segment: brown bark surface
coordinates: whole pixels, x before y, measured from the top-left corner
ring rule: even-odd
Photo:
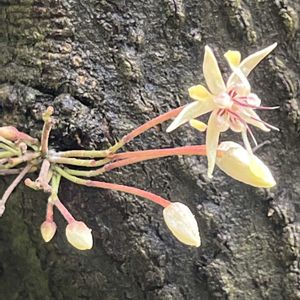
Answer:
[[[44,218],[47,195],[29,190],[21,184],[11,198],[4,215],[0,220],[0,299],[101,299],[105,300],[128,299],[202,299],[300,299],[300,270],[299,265],[300,237],[299,212],[300,184],[300,141],[299,79],[300,67],[299,1],[271,0],[211,0],[207,1],[183,0],[40,0],[0,0],[0,125],[12,124],[38,138],[42,125],[41,112],[49,105],[54,105],[57,122],[51,136],[51,147],[55,149],[85,149],[104,148],[142,123],[170,109],[189,102],[187,87],[203,82],[202,63],[204,46],[208,44],[214,49],[223,72],[228,75],[229,70],[222,55],[227,49],[238,49],[245,56],[276,41],[280,44],[269,57],[254,70],[249,79],[253,89],[260,97],[265,105],[280,105],[280,110],[260,114],[264,119],[280,128],[280,132],[265,133],[255,130],[258,142],[271,141],[256,152],[270,166],[278,184],[273,190],[256,189],[237,182],[216,169],[214,179],[210,182],[206,176],[206,160],[200,157],[175,157],[157,160],[116,170],[100,178],[106,181],[131,185],[151,191],[169,199],[187,204],[195,214],[200,228],[203,245],[197,249],[186,247],[172,238],[163,221],[161,208],[138,198],[125,194],[76,186],[64,181],[60,191],[62,200],[78,220],[84,220],[93,230],[95,245],[91,251],[79,252],[67,244],[64,233],[65,221],[56,213],[58,232],[50,244],[44,244],[38,229]],[[130,150],[204,143],[204,137],[185,125],[171,134],[164,133],[167,125],[163,124],[140,137],[125,147]],[[12,178],[8,177],[0,180],[1,193],[5,190]],[[222,138],[240,141],[240,134],[228,133]]]

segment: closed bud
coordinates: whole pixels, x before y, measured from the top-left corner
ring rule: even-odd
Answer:
[[[220,169],[233,178],[244,183],[257,187],[269,188],[275,186],[276,183],[268,167],[255,155],[250,153],[240,145],[236,143],[227,141],[229,142],[223,142],[219,145],[218,149],[221,153],[221,155],[217,157],[216,163]]]
[[[18,138],[18,132],[19,132],[15,127],[11,126],[2,126],[4,127],[0,127],[0,136],[8,140],[12,141],[16,141]]]
[[[91,233],[91,229],[88,228],[84,222],[78,221],[74,221],[70,223],[69,223],[66,228],[66,236],[69,243],[74,247],[80,250],[87,250],[92,248],[93,244],[93,238]]]
[[[12,126],[2,126],[4,127],[0,127],[0,136],[6,139],[14,142],[18,140],[23,141],[25,141],[31,143],[36,143],[37,140],[26,134],[22,132],[21,132],[16,128]]]
[[[168,227],[174,236],[181,242],[188,245],[192,246],[199,247],[201,243],[198,227],[195,217],[187,206],[179,202],[174,202],[164,208],[163,213],[164,219]]]
[[[52,221],[47,221],[47,220],[42,223],[40,228],[41,232],[41,234],[45,242],[49,242],[52,239],[56,232],[56,227],[57,229],[56,223]]]

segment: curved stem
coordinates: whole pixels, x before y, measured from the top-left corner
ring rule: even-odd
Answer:
[[[127,193],[131,194],[148,199],[149,200],[162,206],[163,207],[167,207],[170,203],[171,202],[167,200],[150,192],[149,192],[133,187],[122,185],[111,183],[96,181],[87,180],[76,177],[69,174],[62,169],[58,167],[55,167],[55,170],[62,176],[70,181],[81,185],[100,188],[113,190]]]
[[[42,132],[41,141],[41,152],[44,157],[48,151],[48,147],[49,135],[52,127],[53,121],[51,117],[51,114],[52,116],[54,110],[53,107],[49,106],[45,112],[44,111],[43,118],[44,124]]]
[[[0,215],[1,217],[5,210],[5,205],[9,197],[16,187],[24,177],[30,170],[32,166],[33,165],[28,164],[13,181],[9,187],[7,188],[0,201]]]
[[[145,123],[132,131],[123,137],[117,144],[110,148],[110,153],[114,153],[119,149],[139,135],[143,133],[149,129],[170,119],[175,117],[183,110],[184,106],[183,106],[176,108],[169,111]]]
[[[69,224],[75,221],[75,219],[68,210],[58,198],[57,196],[56,198],[53,202],[52,200],[53,205],[55,205],[62,215],[66,220],[68,223]]]
[[[113,169],[144,161],[163,157],[177,155],[175,156],[182,155],[206,155],[206,145],[194,145],[192,146],[188,146],[173,148],[159,149],[139,151],[125,152],[124,153],[112,154],[108,157],[112,160],[118,160],[118,161],[110,163],[101,168],[95,170],[87,171],[77,170],[71,169],[67,169],[67,172],[72,175],[88,177],[92,177],[100,175],[104,173]],[[221,151],[217,151],[217,155],[221,155]]]
[[[170,119],[176,117],[180,113],[183,108],[183,106],[176,108],[171,110],[155,118],[148,121],[142,125],[136,128],[132,131],[126,135],[118,142],[113,146],[106,150],[88,150],[90,151],[82,150],[74,150],[57,152],[55,155],[62,158],[64,157],[93,158],[103,158],[108,156],[109,154],[114,153],[126,144],[132,140],[139,135],[143,133],[149,129]]]

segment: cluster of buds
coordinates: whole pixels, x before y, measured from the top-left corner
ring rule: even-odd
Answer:
[[[126,135],[121,140],[111,147],[105,150],[74,150],[57,152],[48,148],[48,141],[53,122],[53,108],[49,106],[43,115],[44,124],[40,141],[22,132],[11,126],[0,127],[0,175],[18,174],[11,184],[7,189],[0,201],[0,217],[3,213],[8,198],[18,184],[29,173],[39,170],[38,178],[34,181],[25,178],[25,184],[29,187],[36,190],[42,190],[49,195],[46,212],[46,217],[40,228],[42,236],[45,242],[49,242],[55,235],[57,226],[53,219],[53,211],[54,207],[62,214],[67,223],[65,234],[68,241],[71,245],[80,250],[87,250],[93,247],[93,239],[91,231],[84,222],[76,220],[59,199],[58,194],[61,177],[80,185],[123,192],[147,199],[161,206],[164,219],[167,226],[173,235],[184,244],[195,247],[200,247],[201,243],[197,222],[195,217],[187,206],[179,202],[171,202],[153,193],[129,186],[93,180],[89,179],[115,169],[151,159],[175,155],[189,155],[208,156],[208,177],[211,177],[215,164],[228,175],[237,180],[255,187],[272,188],[276,183],[268,167],[253,153],[247,134],[256,142],[249,125],[253,125],[265,131],[276,128],[260,119],[254,110],[259,109],[273,109],[277,107],[266,107],[260,106],[260,100],[256,94],[252,93],[247,77],[254,67],[275,48],[276,43],[266,48],[253,54],[241,61],[241,54],[237,51],[227,51],[225,56],[233,73],[225,84],[212,50],[206,45],[203,66],[203,71],[208,89],[201,85],[194,86],[189,89],[190,97],[196,101],[185,106],[174,109],[147,122]],[[206,144],[173,148],[160,149],[126,152],[116,152],[136,137],[151,128],[173,118],[176,118],[167,129],[168,133],[187,122],[194,128],[201,132],[206,132]],[[241,133],[245,147],[231,141],[219,143],[220,133],[230,129]],[[212,112],[207,125],[196,118],[208,112]],[[81,169],[71,168],[78,165]]]

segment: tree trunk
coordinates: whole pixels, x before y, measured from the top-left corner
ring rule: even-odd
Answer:
[[[204,45],[209,44],[216,54],[223,72],[228,75],[229,71],[222,54],[229,49],[238,49],[245,56],[276,41],[280,46],[250,75],[253,90],[263,99],[263,105],[280,105],[280,109],[261,115],[269,122],[280,128],[280,132],[254,132],[259,142],[270,141],[256,152],[270,166],[278,184],[273,190],[256,189],[235,181],[217,169],[211,182],[206,176],[206,160],[200,157],[170,157],[119,169],[101,177],[105,181],[135,186],[188,205],[196,216],[202,238],[202,247],[194,248],[182,245],[171,235],[163,221],[161,208],[138,198],[126,194],[77,186],[65,180],[60,189],[61,199],[78,220],[84,220],[93,231],[95,244],[91,251],[81,252],[68,245],[64,234],[65,222],[57,213],[58,234],[47,245],[42,241],[39,228],[44,219],[47,195],[33,191],[21,184],[14,193],[0,222],[0,299],[138,299],[300,299],[299,253],[300,249],[299,203],[300,189],[300,120],[299,99],[300,39],[298,23],[300,5],[299,1],[271,0],[211,0],[207,1],[181,0],[138,1],[132,0],[72,0],[0,0],[0,28],[1,32],[0,81],[1,125],[14,125],[33,136],[39,137],[42,124],[41,114],[49,104],[54,107],[57,121],[51,135],[51,147],[57,149],[103,149],[137,126],[166,111],[189,102],[187,90],[190,86],[204,82],[202,64]],[[185,125],[169,135],[165,131],[166,123],[133,140],[125,149],[131,150],[159,148],[204,142],[205,134],[199,134]],[[240,135],[230,132],[222,138],[240,141]],[[5,190],[12,178],[1,178],[1,192]]]

